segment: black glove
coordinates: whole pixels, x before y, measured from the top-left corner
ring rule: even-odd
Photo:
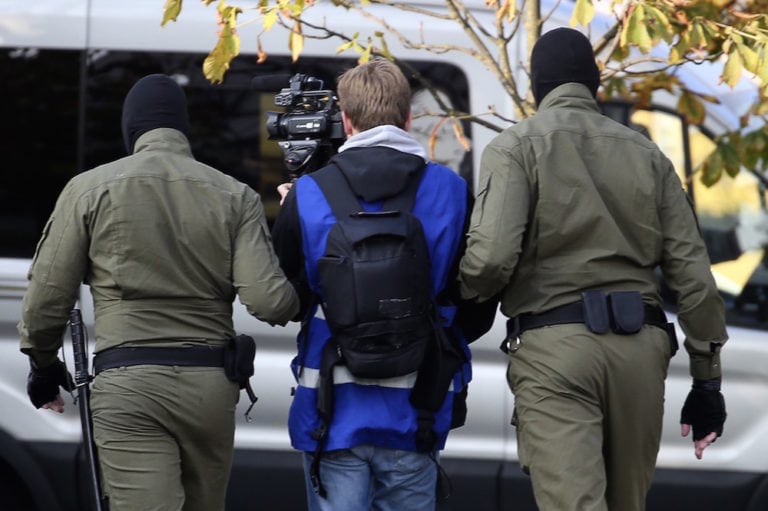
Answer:
[[[709,380],[698,380],[694,379],[692,387],[682,408],[680,423],[691,425],[693,430],[693,440],[697,441],[705,437],[712,432],[716,433],[718,437],[722,435],[726,414],[724,398],[720,391],[720,378]]]
[[[33,405],[38,408],[47,403],[55,400],[56,396],[60,393],[59,387],[63,387],[66,391],[71,391],[75,389],[75,384],[65,365],[62,361],[57,359],[54,363],[41,369],[36,366],[30,359],[30,370],[27,385],[27,392]]]

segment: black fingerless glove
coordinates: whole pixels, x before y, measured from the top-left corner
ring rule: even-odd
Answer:
[[[705,437],[712,432],[716,433],[718,437],[722,435],[726,414],[724,398],[720,391],[720,378],[708,380],[698,380],[694,379],[692,387],[686,399],[681,412],[680,424],[688,424],[692,426],[693,432],[693,440],[697,441]]]
[[[54,363],[41,369],[36,367],[30,358],[30,370],[27,385],[27,392],[31,402],[37,409],[49,402],[54,401],[56,397],[60,392],[59,388],[62,387],[68,391],[74,390],[75,386],[74,382],[65,365],[62,361],[57,359]]]

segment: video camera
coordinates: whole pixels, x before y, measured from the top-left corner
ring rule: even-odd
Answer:
[[[337,151],[345,138],[340,111],[334,91],[323,88],[324,82],[318,78],[304,74],[295,74],[289,78],[288,86],[275,95],[274,102],[276,106],[284,107],[284,112],[267,112],[266,127],[270,140],[277,140],[284,156],[284,163],[290,174],[292,179],[324,166]],[[269,88],[279,80],[285,81],[285,77],[258,77],[253,80],[254,87],[262,89]]]

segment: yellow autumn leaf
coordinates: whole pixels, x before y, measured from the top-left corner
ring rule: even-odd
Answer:
[[[758,64],[759,60],[758,53],[752,48],[745,44],[738,44],[737,48],[742,59],[744,68],[752,73],[757,74],[758,68]]]
[[[497,21],[501,21],[505,16],[510,23],[514,19],[516,6],[512,0],[504,0],[501,6],[497,7],[496,17]]]
[[[576,25],[584,26],[589,24],[594,17],[595,9],[592,0],[576,0],[576,2],[569,22],[570,26],[578,26]]]
[[[293,63],[297,61],[300,55],[303,50],[304,44],[304,38],[301,24],[297,21],[293,26],[290,33],[289,38],[289,48],[291,52],[292,59]]]
[[[231,6],[227,6],[225,2],[222,0],[217,8],[220,17],[221,23],[228,24],[233,30],[236,24],[237,16],[242,12],[242,8]]]
[[[640,49],[642,53],[648,53],[652,49],[653,43],[648,31],[648,27],[645,22],[646,20],[645,11],[642,4],[637,4],[630,17],[627,23],[627,27],[626,40],[627,44],[634,44]]]
[[[355,41],[348,41],[336,47],[336,54],[339,54],[349,49],[353,46],[354,42]]]
[[[365,49],[358,60],[358,64],[363,64],[369,61],[371,56],[372,50],[372,44],[370,40],[371,39],[369,39],[367,47]]]
[[[755,73],[760,79],[764,83],[768,83],[768,47],[764,44],[762,44],[758,53],[758,64]]]
[[[163,26],[169,21],[175,21],[180,13],[182,6],[182,0],[166,0],[163,11],[163,17],[161,22],[161,26]]]
[[[381,55],[387,58],[388,59],[392,60],[393,58],[392,54],[388,47],[388,46],[385,38],[383,34],[379,39],[381,47],[380,51]]]
[[[278,19],[278,13],[277,9],[270,9],[264,14],[263,19],[263,26],[264,30],[270,30],[274,26]]]
[[[217,44],[204,61],[203,66],[203,73],[208,80],[213,83],[221,83],[226,72],[229,68],[231,60],[239,53],[240,41],[239,37],[230,25],[225,24],[220,34]]]
[[[739,81],[741,77],[743,66],[743,62],[739,52],[737,51],[731,51],[729,54],[721,76],[721,81],[733,88]]]

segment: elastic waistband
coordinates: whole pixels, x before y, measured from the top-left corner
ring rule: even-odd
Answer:
[[[507,323],[507,330],[514,332],[518,335],[527,330],[560,324],[585,323],[583,305],[582,300],[574,303],[564,305],[539,314],[523,314],[511,319]],[[667,319],[664,311],[660,307],[644,304],[644,323],[666,329]]]
[[[103,371],[109,369],[139,365],[184,366],[224,367],[224,348],[220,346],[193,346],[180,348],[166,347],[120,347],[108,349],[96,354],[94,358],[94,373],[98,374]]]

